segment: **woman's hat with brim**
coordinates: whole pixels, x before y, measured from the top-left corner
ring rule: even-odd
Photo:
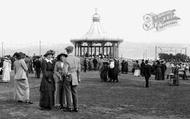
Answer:
[[[67,57],[68,56],[67,53],[63,53],[65,52],[61,53],[57,56],[57,60],[60,60],[61,56]]]
[[[3,59],[9,60],[9,56],[4,56]]]
[[[19,57],[19,53],[17,52],[16,51],[13,55],[13,57],[19,58],[17,57]]]
[[[54,55],[56,53],[52,50],[47,51],[44,55],[44,57],[47,57],[49,55]]]

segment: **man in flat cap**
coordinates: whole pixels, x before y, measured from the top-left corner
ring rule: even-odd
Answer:
[[[65,86],[66,85],[65,87],[67,104],[67,111],[71,111],[78,112],[78,100],[77,91],[77,87],[80,81],[80,76],[79,78],[81,66],[80,63],[80,59],[72,54],[73,52],[74,47],[73,46],[69,46],[65,48],[66,51],[68,55],[67,59],[66,59],[69,65],[68,74],[69,76],[70,74],[71,80],[72,81],[66,80]],[[70,102],[73,102],[73,105],[74,109],[72,109],[72,103]]]

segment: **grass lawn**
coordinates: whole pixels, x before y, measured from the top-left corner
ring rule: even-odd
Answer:
[[[119,76],[120,82],[118,83],[108,83],[100,81],[98,72],[88,72],[86,73],[82,73],[81,76],[82,81],[79,86],[79,92],[78,90],[79,98],[79,105],[80,111],[77,113],[72,112],[72,113],[60,111],[55,109],[51,111],[42,111],[38,109],[39,95],[39,89],[40,79],[30,78],[31,92],[31,100],[35,103],[32,105],[28,105],[15,103],[12,99],[11,87],[13,87],[13,83],[8,84],[0,83],[0,119],[190,119],[190,80],[185,80],[180,82],[180,86],[168,86],[167,80],[163,81],[159,81],[151,80],[151,88],[144,88],[144,79],[141,77],[135,77],[131,74],[122,74]]]

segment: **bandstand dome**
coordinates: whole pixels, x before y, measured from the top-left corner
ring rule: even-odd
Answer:
[[[115,38],[109,34],[104,31],[100,22],[100,15],[96,12],[95,12],[92,18],[92,23],[88,32],[80,38],[76,39],[71,39],[71,41],[74,45],[75,47],[75,55],[78,56],[82,57],[83,56],[92,56],[103,55],[108,57],[112,57],[113,58],[118,57],[119,53],[119,45],[123,40],[124,39],[116,38]]]

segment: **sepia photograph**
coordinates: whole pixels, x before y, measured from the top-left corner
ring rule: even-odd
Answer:
[[[0,0],[0,119],[190,119],[190,35],[188,35],[190,24],[189,5],[187,0],[182,1],[178,0],[87,0],[19,0]]]

